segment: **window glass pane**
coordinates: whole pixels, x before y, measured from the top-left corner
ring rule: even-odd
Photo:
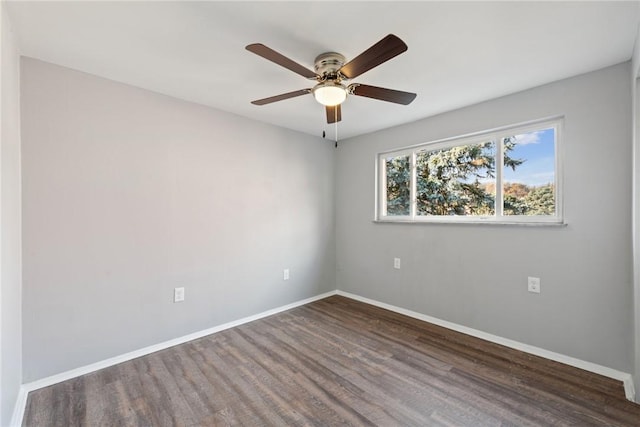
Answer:
[[[417,215],[435,215],[439,216],[460,215],[478,216],[483,215],[493,215],[495,211],[495,142],[490,141],[482,143],[459,146],[446,149],[418,152],[416,157]]]
[[[385,159],[386,171],[386,211],[388,216],[410,215],[410,184],[411,180],[410,171],[410,155],[402,155],[404,156],[390,157]]]
[[[504,215],[536,215],[551,216],[555,215],[556,198],[555,189],[555,129],[551,128],[542,130],[503,138],[504,150],[503,190],[504,194]]]

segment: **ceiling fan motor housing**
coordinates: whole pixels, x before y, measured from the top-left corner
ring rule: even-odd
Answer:
[[[315,61],[314,69],[317,74],[322,77],[331,77],[336,76],[339,69],[345,64],[346,58],[342,55],[338,53],[334,52],[329,52],[318,55],[316,58]]]

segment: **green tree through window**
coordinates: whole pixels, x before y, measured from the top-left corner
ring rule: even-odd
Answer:
[[[404,156],[394,157],[386,159],[386,163],[387,179],[386,183],[387,201],[387,215],[410,215],[410,181],[411,177],[410,160],[410,156]]]
[[[495,195],[487,191],[485,184],[487,179],[495,178],[495,145],[492,141],[484,143],[468,145],[439,150],[418,152],[416,156],[417,175],[417,215],[485,215],[494,213]]]
[[[386,216],[412,216],[412,202],[415,202],[415,217],[474,216],[489,217],[499,215],[506,217],[529,216],[556,216],[555,154],[556,132],[555,126],[524,133],[490,138],[485,141],[428,149],[428,145],[418,147],[409,154],[385,156],[385,190]],[[502,150],[502,171],[496,171],[497,149]],[[502,209],[497,212],[496,201],[499,200],[497,190],[502,200]],[[412,193],[412,172],[415,176],[415,186]],[[501,183],[496,183],[496,177],[501,178]]]

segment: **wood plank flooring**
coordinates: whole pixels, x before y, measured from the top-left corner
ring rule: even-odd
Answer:
[[[29,393],[23,426],[286,426],[290,425],[423,426],[640,426],[640,406],[626,400],[621,382],[494,344],[339,296],[335,296]]]

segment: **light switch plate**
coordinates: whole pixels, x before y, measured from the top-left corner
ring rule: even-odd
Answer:
[[[174,288],[174,302],[180,302],[184,301],[185,297],[185,288],[183,287],[176,287],[178,288]]]

